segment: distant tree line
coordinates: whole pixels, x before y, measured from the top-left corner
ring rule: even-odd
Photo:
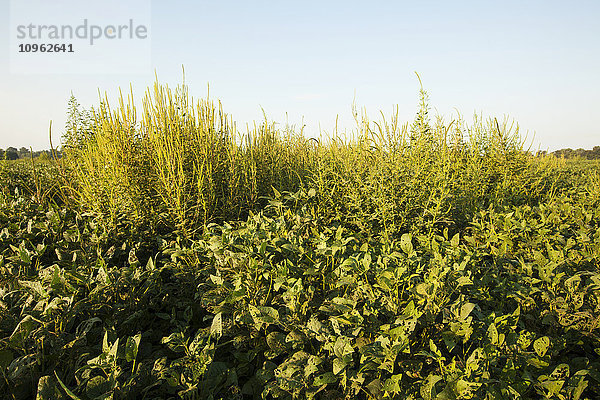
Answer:
[[[595,146],[592,150],[588,150],[580,148],[575,150],[570,148],[563,149],[557,150],[551,153],[552,154],[558,157],[562,156],[567,159],[576,158],[582,158],[590,160],[596,159],[600,159],[600,146]]]
[[[5,149],[0,149],[0,159],[13,160],[24,159],[34,158],[51,159],[52,155],[50,150],[43,150],[35,151],[31,152],[29,148],[22,147],[18,149],[14,147],[9,147]]]

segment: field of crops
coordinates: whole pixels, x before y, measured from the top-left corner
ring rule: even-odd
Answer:
[[[105,100],[97,110],[81,111],[73,101],[61,158],[55,161],[1,161],[0,179],[0,397],[8,399],[305,399],[600,399],[600,162],[567,161],[549,156],[535,156],[525,150],[516,126],[497,119],[448,122],[430,119],[425,91],[414,121],[403,125],[395,115],[374,123],[358,113],[355,133],[311,140],[294,130],[265,122],[241,135],[219,106],[208,100],[193,101],[183,87],[174,90],[155,84],[138,113],[127,99],[112,110]]]

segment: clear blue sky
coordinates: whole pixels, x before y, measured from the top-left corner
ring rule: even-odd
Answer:
[[[500,117],[507,115],[519,123],[523,133],[535,134],[535,147],[552,150],[565,147],[590,148],[600,142],[600,1],[372,1],[210,1],[151,1],[151,31],[152,65],[141,74],[70,74],[22,75],[10,73],[8,58],[9,28],[9,0],[0,0],[0,89],[0,146],[48,148],[48,122],[53,120],[55,142],[64,128],[67,101],[72,91],[84,107],[97,104],[99,89],[113,99],[118,87],[128,88],[131,82],[138,99],[153,81],[156,70],[160,81],[174,86],[181,81],[181,65],[185,66],[186,80],[194,97],[204,97],[209,83],[211,96],[222,101],[226,112],[232,114],[238,125],[262,119],[262,106],[269,119],[284,123],[287,115],[288,122],[299,125],[303,119],[307,133],[332,132],[337,114],[342,128],[353,129],[351,106],[355,93],[357,105],[366,108],[371,118],[376,120],[380,110],[389,115],[394,105],[398,105],[402,121],[410,121],[416,112],[419,85],[414,70],[420,74],[435,111],[450,120],[458,109],[469,121],[474,113]]]

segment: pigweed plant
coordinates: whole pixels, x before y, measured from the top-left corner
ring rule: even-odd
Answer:
[[[289,131],[282,135],[266,122],[244,135],[238,133],[231,118],[224,113],[221,107],[208,99],[194,102],[184,85],[174,90],[156,83],[146,94],[143,104],[143,117],[139,122],[131,94],[126,103],[121,96],[118,108],[113,111],[105,99],[98,109],[90,111],[91,116],[82,129],[69,131],[66,138],[66,161],[75,178],[70,187],[76,202],[114,221],[118,215],[124,214],[136,221],[150,224],[154,227],[177,228],[188,231],[207,223],[243,216],[249,210],[265,204],[261,198],[270,194],[273,187],[296,191],[308,175],[314,158],[309,141]],[[72,119],[79,115],[73,112]]]
[[[157,83],[147,91],[141,110],[134,107],[132,94],[113,108],[105,97],[96,108],[83,112],[72,98],[61,159],[45,163],[1,162],[0,175],[0,397],[10,399],[486,399],[597,399],[600,395],[600,164],[532,155],[511,121],[477,117],[469,125],[460,117],[450,122],[430,116],[427,95],[423,89],[413,123],[400,123],[397,111],[377,122],[355,109],[357,125],[353,132],[312,139],[264,120],[242,134],[217,101],[192,99],[184,85],[173,90]]]

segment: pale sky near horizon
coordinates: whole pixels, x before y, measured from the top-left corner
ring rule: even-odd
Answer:
[[[9,0],[0,1],[0,148],[30,146],[35,150],[48,148],[48,123],[53,120],[53,141],[58,142],[65,123],[68,98],[72,92],[84,107],[98,104],[98,91],[106,92],[113,103],[119,86],[128,92],[130,83],[138,100],[157,75],[161,82],[174,86],[181,82],[181,66],[185,66],[185,77],[191,93],[196,98],[205,96],[209,83],[211,97],[220,99],[239,127],[254,120],[262,120],[263,109],[269,119],[280,123],[303,124],[308,135],[332,131],[338,114],[340,127],[349,131],[354,128],[351,110],[352,101],[366,109],[371,119],[378,120],[380,111],[389,116],[394,105],[398,105],[402,122],[410,122],[417,111],[419,83],[413,71],[418,72],[429,95],[433,113],[443,115],[448,122],[455,117],[457,109],[469,122],[475,112],[484,116],[514,119],[536,148],[552,151],[561,148],[592,148],[600,143],[600,1],[369,1],[252,1],[151,1],[151,65],[139,73],[103,74],[11,74],[9,63]]]

